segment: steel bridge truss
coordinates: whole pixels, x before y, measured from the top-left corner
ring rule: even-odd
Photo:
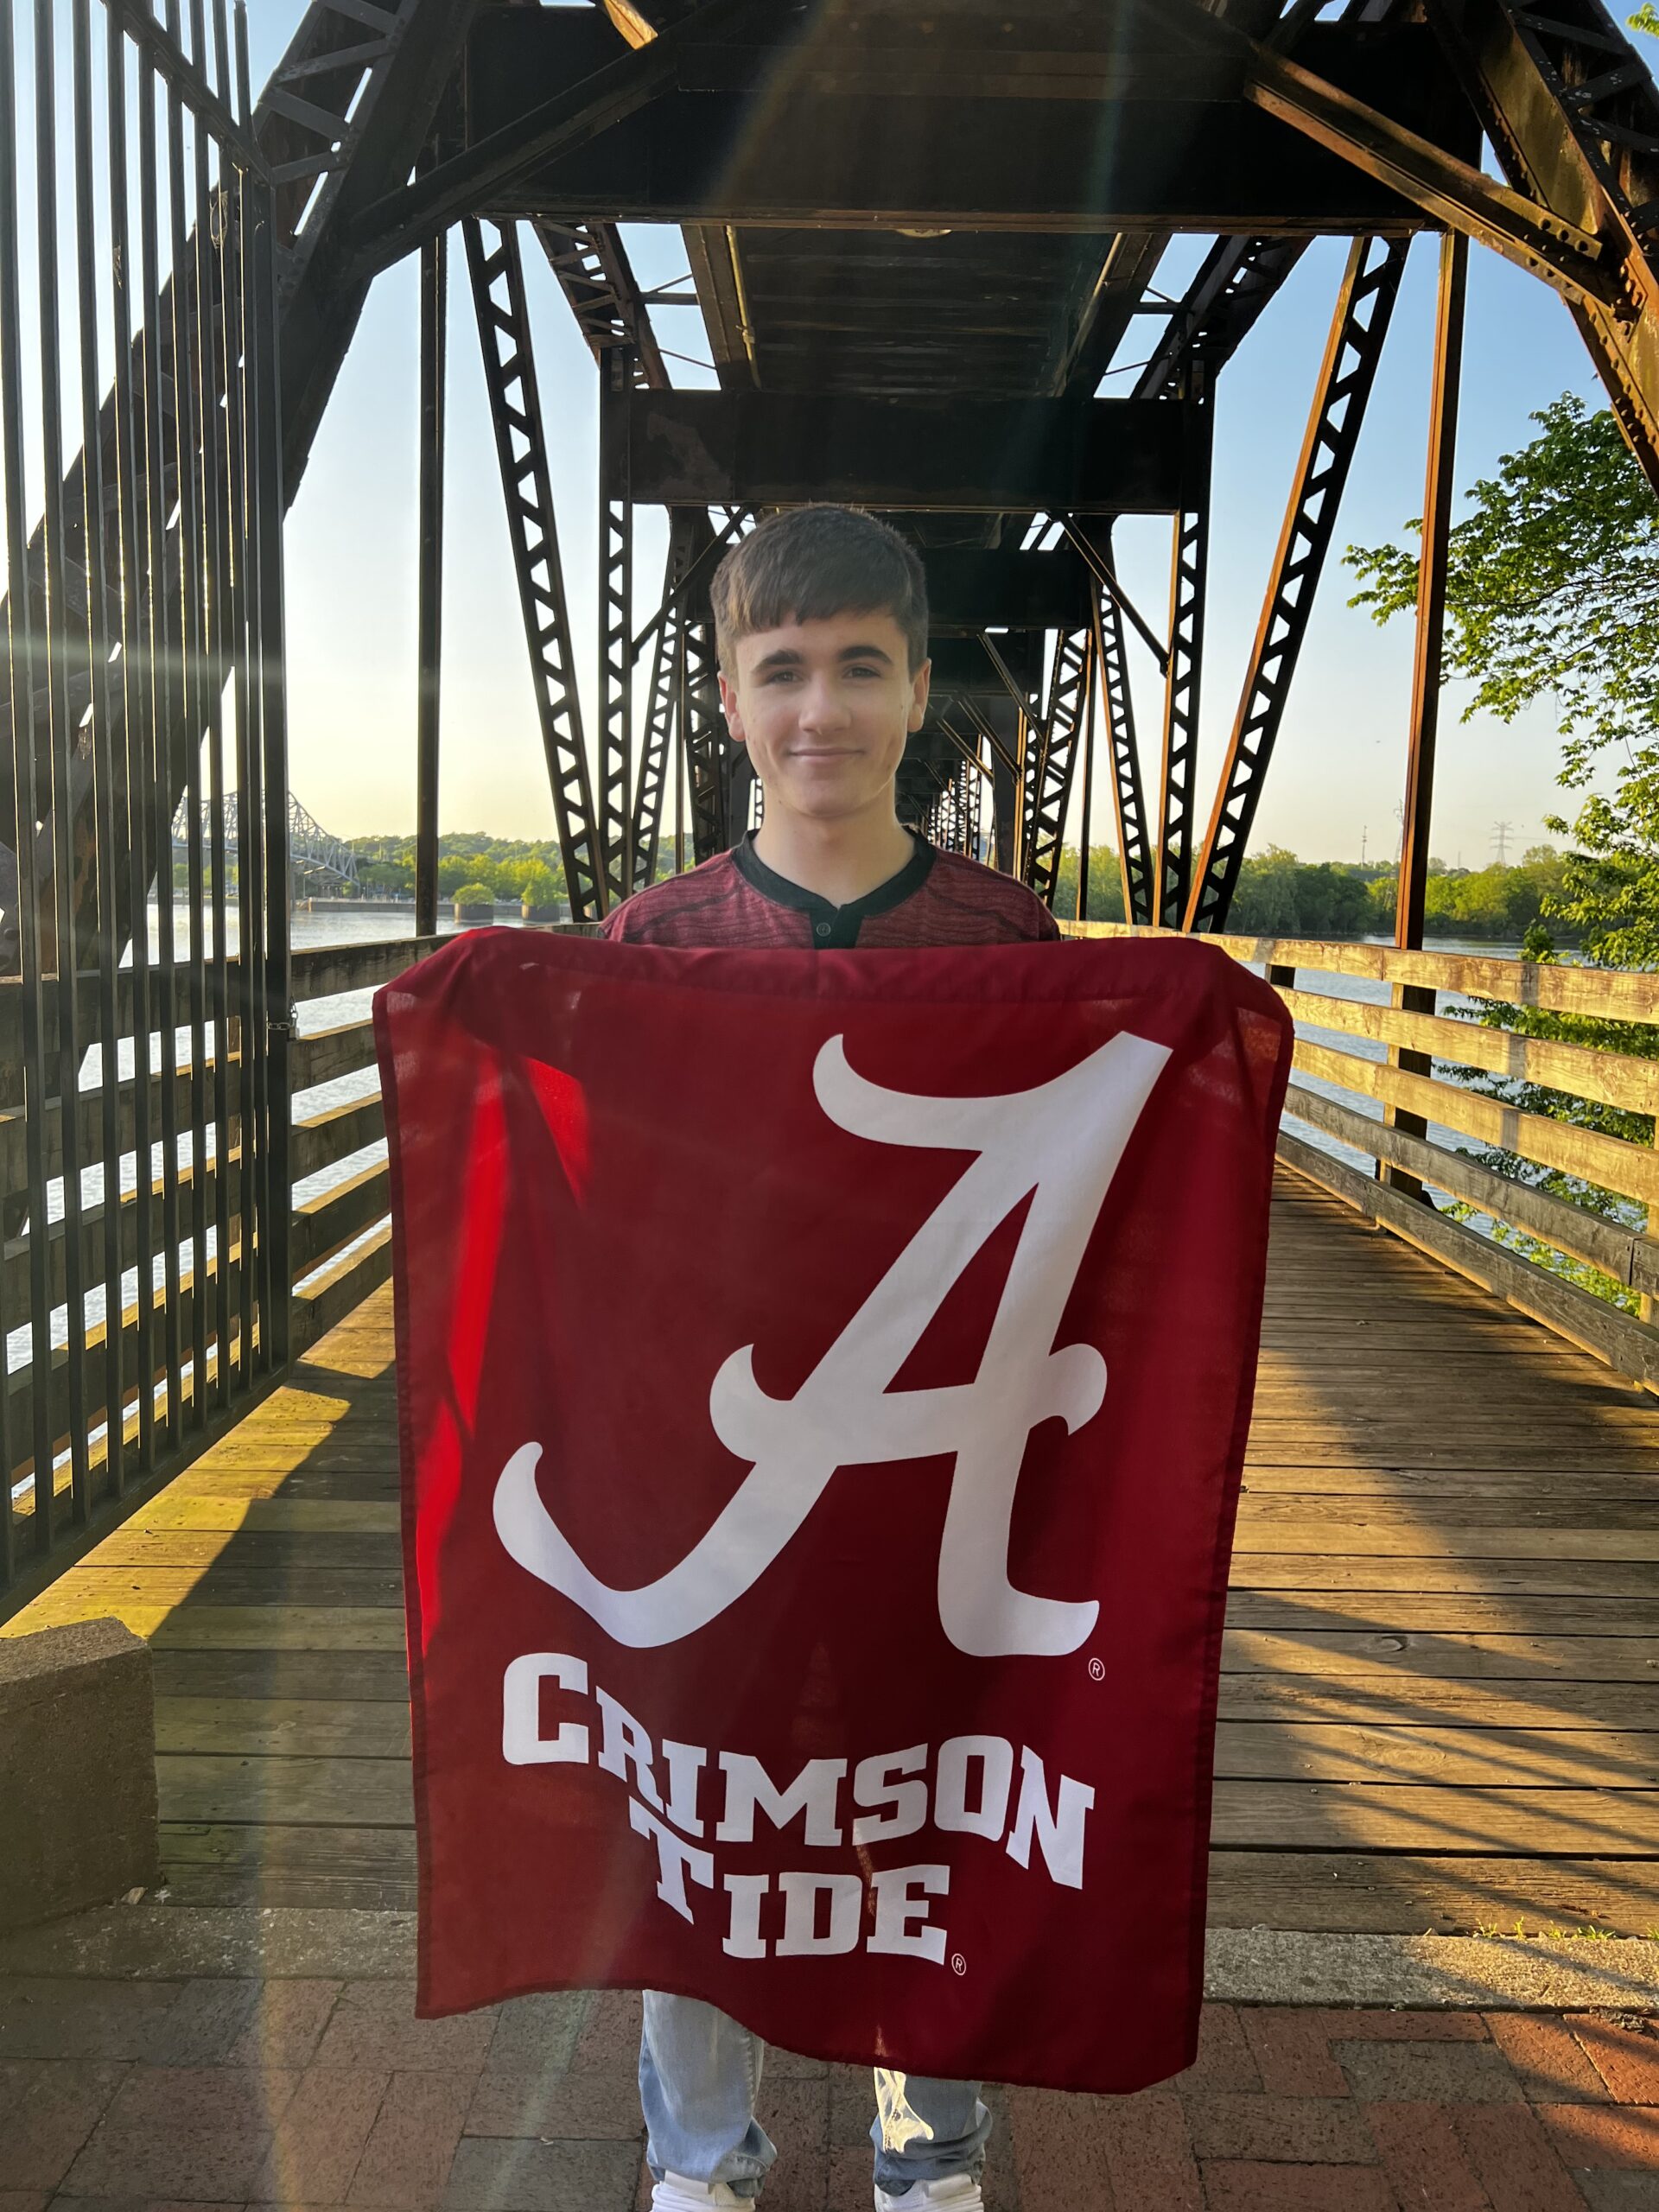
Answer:
[[[1197,877],[1181,920],[1190,931],[1224,928],[1338,515],[1339,504],[1357,444],[1404,267],[1406,242],[1360,240],[1351,249],[1339,292],[1309,420]]]

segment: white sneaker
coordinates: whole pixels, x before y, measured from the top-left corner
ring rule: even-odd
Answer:
[[[984,2212],[984,2201],[979,2183],[969,2176],[961,2174],[913,2183],[901,2194],[892,2194],[876,2186],[874,2193],[874,2212]]]
[[[708,2183],[667,2172],[663,2180],[654,2183],[652,2199],[653,2212],[751,2212],[755,2199],[741,2196],[725,2183]]]

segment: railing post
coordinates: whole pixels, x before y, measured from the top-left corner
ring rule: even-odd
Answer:
[[[1395,919],[1395,948],[1419,950],[1422,944],[1441,671],[1448,553],[1467,265],[1467,240],[1450,232],[1441,239],[1436,327],[1417,607],[1410,737]],[[1392,1002],[1403,1012],[1434,1014],[1437,993],[1425,987],[1395,985]],[[1395,1046],[1389,1059],[1404,1071],[1427,1076],[1432,1071],[1431,1055]],[[1425,1196],[1421,1178],[1379,1163],[1379,1174],[1393,1187],[1418,1197]],[[1427,1134],[1426,1118],[1390,1107],[1384,1111],[1388,1123],[1420,1137]]]

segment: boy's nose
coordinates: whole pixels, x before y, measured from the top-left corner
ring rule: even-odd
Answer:
[[[814,682],[808,686],[798,709],[798,725],[806,730],[823,729],[844,726],[849,717],[845,705],[833,684],[827,682]]]

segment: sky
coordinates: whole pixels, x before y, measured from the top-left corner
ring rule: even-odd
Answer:
[[[341,836],[411,831],[414,821],[417,304],[412,262],[375,283],[289,520],[287,539],[289,742],[293,790],[325,826]],[[555,831],[459,237],[451,253],[440,826],[539,839]],[[1296,463],[1347,244],[1326,239],[1312,247],[1218,381],[1208,615],[1198,768],[1199,830],[1206,821]],[[1382,628],[1345,603],[1355,582],[1333,556],[1325,575],[1253,834],[1253,850],[1277,842],[1308,859],[1390,859],[1397,848],[1413,644],[1408,620]],[[1457,475],[1465,488],[1532,435],[1529,416],[1567,390],[1600,404],[1599,385],[1563,302],[1537,282],[1478,247],[1471,249]],[[1506,822],[1510,858],[1546,837],[1542,817],[1561,806],[1554,719],[1543,707],[1506,726],[1484,715],[1462,723],[1467,690],[1452,685],[1443,703],[1432,849],[1450,865],[1485,866]],[[1338,524],[1335,549],[1395,538],[1421,510],[1438,240],[1414,242]],[[571,618],[590,678],[597,527],[595,368],[539,252],[526,235],[524,259]],[[1166,626],[1169,524],[1141,518],[1119,525],[1123,581],[1160,632]],[[682,275],[686,265],[677,231],[629,229],[625,234],[639,279],[649,286]],[[1130,648],[1145,775],[1155,785],[1160,684],[1149,654]],[[636,536],[637,622],[652,609],[665,534],[660,512],[645,511]],[[299,0],[262,0],[253,11],[255,83],[273,63]],[[662,343],[707,363],[700,316],[680,308],[658,315]],[[1208,242],[1186,238],[1173,245],[1159,282],[1176,292]],[[1109,800],[1098,788],[1091,840],[1110,839]],[[676,383],[712,385],[708,372],[675,361]],[[1122,355],[1145,341],[1139,320]]]

